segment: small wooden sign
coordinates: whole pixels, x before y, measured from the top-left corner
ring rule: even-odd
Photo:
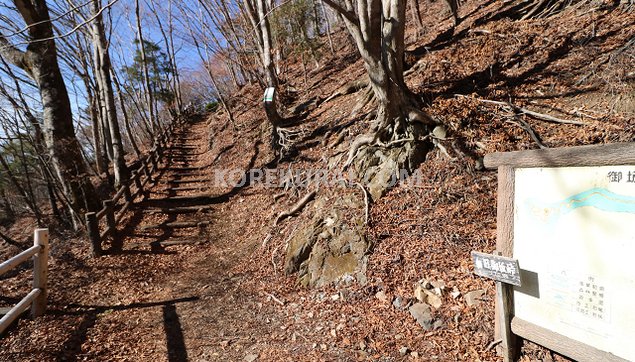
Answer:
[[[273,87],[267,87],[264,94],[264,102],[267,103],[272,103],[274,99],[275,93],[275,88]]]
[[[517,286],[521,286],[520,270],[518,260],[510,258],[472,251],[472,256],[474,264],[474,271],[477,275],[495,280],[500,282]]]

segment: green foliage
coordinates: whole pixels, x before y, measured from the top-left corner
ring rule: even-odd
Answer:
[[[170,90],[169,83],[170,78],[174,75],[174,70],[171,65],[168,57],[166,53],[162,51],[160,46],[152,41],[144,40],[144,47],[149,75],[149,81],[152,92],[159,101],[166,103],[171,103],[175,97],[174,93]],[[132,86],[135,88],[142,88],[142,83],[144,80],[142,54],[139,48],[136,50],[132,66],[122,68],[128,80],[128,86]],[[139,39],[134,40],[135,45],[139,46]]]
[[[211,101],[213,102],[208,102],[205,106],[205,111],[208,112],[212,113],[217,111],[219,106],[219,105],[218,101]]]

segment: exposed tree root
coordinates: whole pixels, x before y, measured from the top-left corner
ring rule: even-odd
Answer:
[[[525,114],[539,120],[552,123],[564,124],[579,125],[587,125],[587,123],[579,121],[563,119],[558,118],[550,115],[537,112],[526,109],[515,105],[509,102],[505,102],[497,101],[482,99],[476,99],[481,102],[491,104],[502,106],[510,109],[516,113]]]
[[[290,210],[280,213],[274,223],[276,227],[280,220],[284,219],[284,218],[292,216],[299,212],[306,204],[314,198],[317,193],[315,190],[310,192],[297,202]]]
[[[354,140],[351,146],[349,151],[347,160],[342,168],[346,169],[351,164],[357,155],[360,148],[367,145],[372,143],[376,136],[366,135],[362,135]]]
[[[518,12],[522,15],[521,20],[544,18],[548,18],[556,15],[561,12],[570,8],[576,8],[591,2],[588,0],[535,0],[530,2]]]
[[[531,126],[531,125],[519,117],[514,117],[514,120],[510,120],[507,122],[520,126],[523,130],[527,132],[532,139],[539,147],[539,148],[544,149],[549,148],[542,141],[535,131]]]
[[[369,196],[366,190],[363,185],[358,182],[354,183],[361,189],[364,195],[365,201],[365,225],[368,225],[369,219]]]

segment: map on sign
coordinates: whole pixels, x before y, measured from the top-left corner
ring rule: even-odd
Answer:
[[[514,224],[514,256],[526,274],[535,276],[523,279],[523,286],[514,291],[515,315],[519,318],[565,336],[628,360],[635,360],[635,257],[635,166],[624,166],[517,169],[515,177]]]

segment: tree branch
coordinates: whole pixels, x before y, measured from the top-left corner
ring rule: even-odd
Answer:
[[[355,14],[351,11],[347,10],[343,7],[335,2],[331,0],[323,0],[326,4],[346,18],[348,21],[357,26],[359,26],[359,20]]]
[[[3,34],[0,34],[0,55],[6,60],[10,63],[22,69],[30,75],[31,73],[26,61],[26,53],[22,51],[17,48],[7,40]]]

